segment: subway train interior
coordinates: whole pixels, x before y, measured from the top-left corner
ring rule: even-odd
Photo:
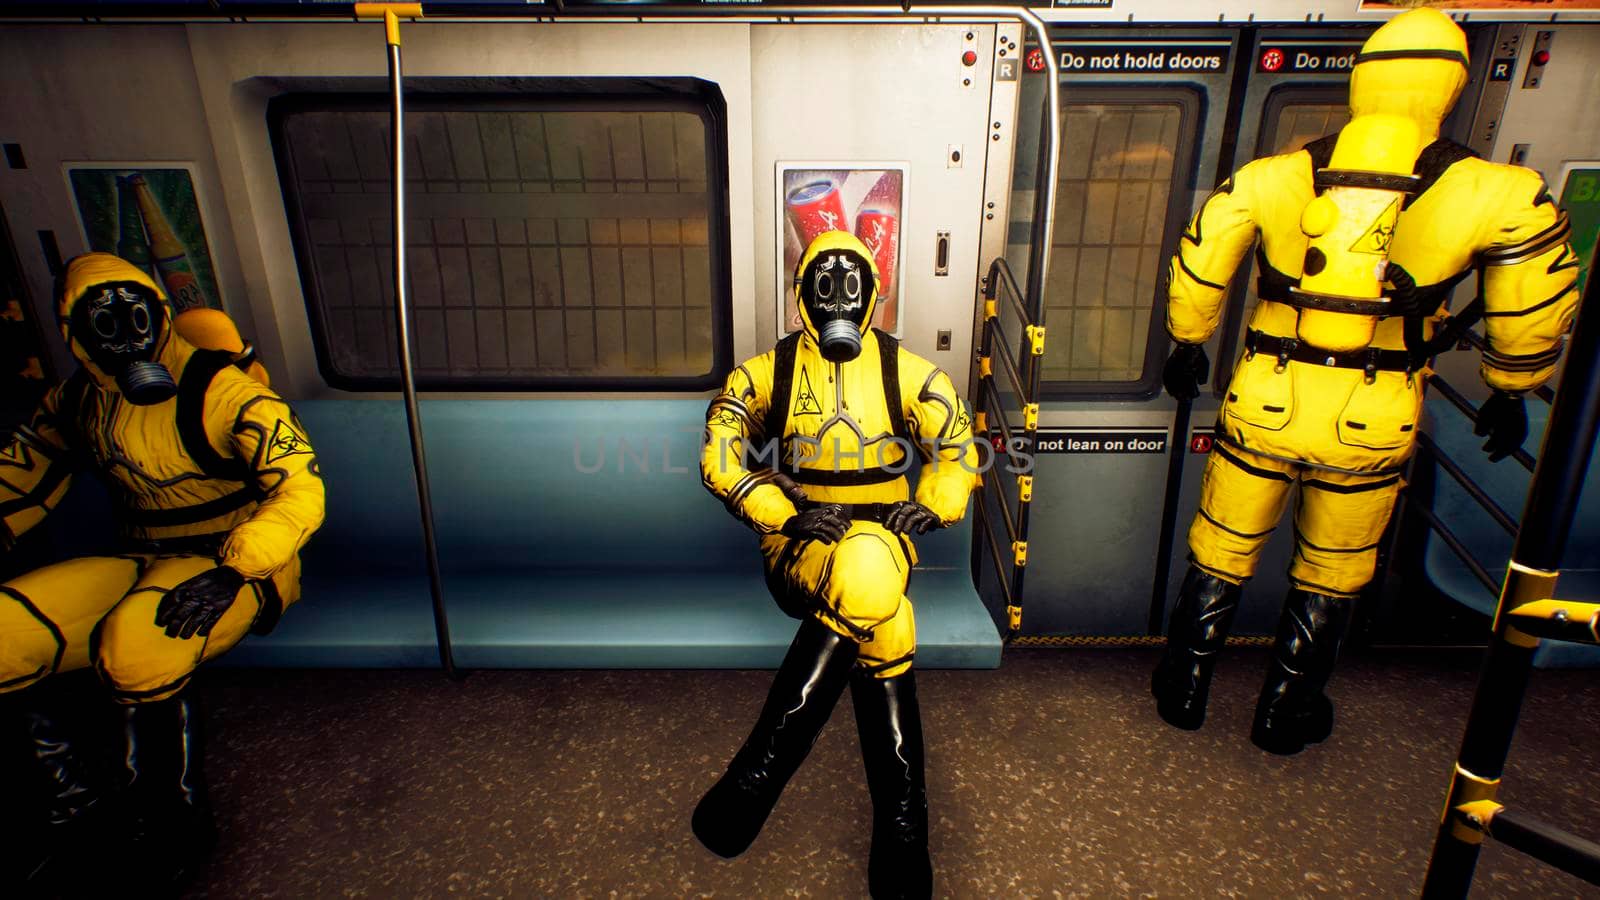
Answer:
[[[874,897],[1359,896],[1599,897],[1600,497],[1587,476],[1600,422],[1600,290],[1588,278],[1600,232],[1600,3],[1577,0],[1044,0],[1004,3],[532,0],[374,4],[311,0],[0,2],[0,764],[4,894],[51,897],[133,889],[168,896]]]

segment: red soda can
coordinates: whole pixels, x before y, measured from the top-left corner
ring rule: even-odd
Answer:
[[[898,217],[895,212],[878,209],[864,209],[858,212],[855,225],[855,234],[869,250],[878,269],[879,279],[880,304],[887,304],[894,295],[894,277],[898,246]]]
[[[818,236],[828,231],[845,230],[847,221],[838,185],[834,181],[825,179],[808,183],[790,192],[786,200],[788,213],[801,239],[802,245],[807,246]]]

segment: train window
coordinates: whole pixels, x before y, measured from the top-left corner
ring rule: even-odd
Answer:
[[[1338,131],[1350,120],[1346,87],[1298,86],[1277,87],[1268,97],[1263,109],[1263,118],[1254,158],[1296,151],[1308,143]],[[1220,348],[1212,390],[1219,398],[1225,393],[1232,367],[1259,298],[1256,289],[1253,257],[1247,257],[1236,276],[1223,330],[1223,344]]]
[[[1152,389],[1166,337],[1155,320],[1160,307],[1156,292],[1182,212],[1178,207],[1192,168],[1199,99],[1191,89],[1178,88],[1161,90],[1101,88],[1075,85],[1070,99],[1063,99],[1061,152],[1051,262],[1045,292],[1045,320],[1049,329],[1043,374],[1047,397],[1146,393]]]
[[[418,383],[436,389],[702,389],[717,384],[731,354],[724,116],[705,102],[603,93],[552,98],[418,97],[407,108],[408,268]],[[294,95],[275,99],[269,116],[320,364],[328,383],[340,388],[383,389],[399,384],[391,275],[389,117],[384,96]]]

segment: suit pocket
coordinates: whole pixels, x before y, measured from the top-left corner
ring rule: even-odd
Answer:
[[[1422,397],[1419,381],[1399,372],[1377,372],[1372,383],[1359,380],[1338,418],[1337,431],[1340,442],[1348,446],[1377,450],[1392,450],[1407,446],[1414,438]]]
[[[1281,372],[1275,371],[1277,358],[1259,353],[1242,361],[1230,384],[1223,416],[1243,424],[1271,431],[1281,430],[1289,423],[1294,411],[1293,375],[1287,368]]]

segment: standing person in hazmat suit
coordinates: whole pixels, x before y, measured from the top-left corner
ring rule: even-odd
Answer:
[[[705,486],[758,535],[769,588],[782,609],[802,621],[750,736],[694,812],[693,832],[713,853],[733,858],[749,847],[826,722],[845,685],[850,684],[873,809],[869,886],[873,897],[929,897],[931,888],[921,722],[912,667],[915,645],[913,607],[905,592],[917,556],[910,536],[960,521],[977,482],[979,461],[970,418],[946,373],[870,326],[877,301],[878,275],[868,248],[846,231],[818,235],[805,251],[795,272],[795,291],[805,328],[735,369],[709,408],[701,467]],[[913,500],[904,474],[916,456],[923,464]],[[784,471],[750,467],[753,460],[766,456]]]
[[[1378,545],[1399,490],[1401,469],[1413,450],[1428,358],[1451,339],[1434,337],[1441,305],[1455,286],[1481,265],[1481,300],[1459,314],[1451,330],[1482,316],[1488,338],[1480,372],[1493,393],[1480,410],[1478,428],[1494,461],[1519,448],[1528,430],[1521,394],[1551,377],[1575,312],[1577,259],[1569,244],[1570,227],[1537,172],[1488,162],[1438,134],[1467,79],[1466,37],[1448,16],[1427,8],[1398,15],[1371,35],[1357,57],[1350,84],[1351,121],[1341,131],[1294,152],[1251,161],[1215,190],[1195,215],[1170,266],[1167,328],[1177,345],[1165,368],[1164,384],[1175,398],[1193,398],[1210,370],[1202,345],[1217,327],[1229,280],[1258,237],[1259,303],[1219,416],[1215,446],[1204,471],[1200,510],[1189,531],[1191,563],[1172,614],[1166,651],[1151,682],[1160,715],[1173,726],[1196,730],[1203,722],[1210,677],[1241,595],[1296,483],[1300,487],[1290,585],[1252,729],[1252,741],[1272,753],[1292,754],[1332,733],[1333,709],[1324,692],[1357,595],[1373,576]]]
[[[195,716],[186,688],[196,667],[230,649],[250,631],[265,631],[299,595],[299,550],[322,522],[325,492],[312,448],[290,407],[264,384],[264,372],[244,350],[226,317],[211,310],[186,312],[190,335],[218,349],[197,350],[171,322],[164,293],[144,271],[108,253],[76,257],[64,271],[59,326],[81,368],[47,395],[31,419],[0,452],[0,551],[47,516],[67,491],[71,473],[80,463],[96,468],[111,490],[120,538],[116,554],[72,559],[17,576],[0,586],[0,694],[9,720],[23,722],[42,782],[40,792],[64,860],[83,860],[86,823],[105,823],[107,807],[118,807],[111,826],[91,829],[109,845],[92,852],[114,856],[116,877],[147,886],[173,882],[193,872],[214,840]],[[91,671],[118,702],[121,722],[116,803],[110,803],[84,748],[54,712],[56,697],[72,680]]]

